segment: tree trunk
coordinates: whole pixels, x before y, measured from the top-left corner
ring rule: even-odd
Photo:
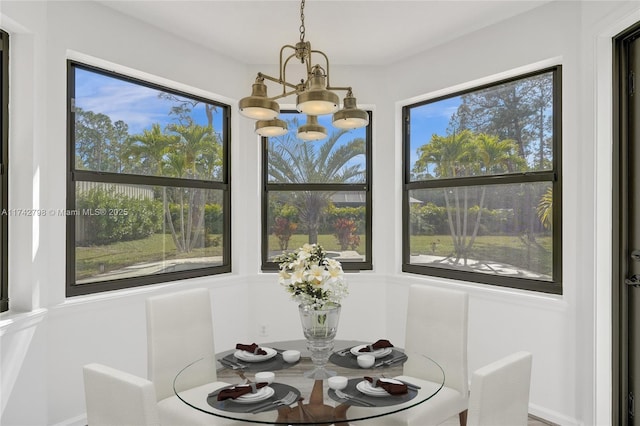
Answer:
[[[479,209],[473,233],[468,245],[467,250],[469,252],[474,243],[478,232],[481,218],[486,189],[484,186],[482,189],[481,196],[479,204]]]
[[[171,232],[172,238],[176,247],[179,252],[185,251],[183,247],[181,247],[180,242],[177,237],[175,229],[173,223],[167,199],[166,190],[166,186],[163,190],[163,197],[164,209],[166,221],[168,225]]]
[[[191,249],[193,250],[199,242],[205,236],[204,229],[205,205],[202,194],[203,190],[199,189],[192,189],[197,193],[195,197],[194,204],[192,205],[193,211],[196,216],[192,226]],[[203,248],[207,243],[203,240],[202,244]]]

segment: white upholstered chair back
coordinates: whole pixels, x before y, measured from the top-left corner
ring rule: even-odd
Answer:
[[[528,409],[531,373],[532,355],[525,351],[512,354],[477,370],[473,373],[469,401],[467,426],[526,426],[528,419]]]
[[[173,381],[177,373],[190,363],[215,353],[214,346],[210,295],[208,289],[192,289],[148,298],[146,302],[148,366],[148,377],[153,382],[158,400],[174,395]],[[205,370],[198,372],[181,381],[182,390],[199,386],[217,380],[215,366],[209,363],[203,363]]]
[[[468,395],[467,343],[468,317],[468,296],[465,292],[454,290],[437,288],[423,285],[410,286],[407,316],[405,349],[409,353],[413,352],[428,356],[438,363],[445,372],[445,386],[457,390],[463,395]],[[404,366],[403,374],[435,382],[441,379],[442,372],[425,368],[419,357],[410,357]]]
[[[157,403],[153,384],[148,380],[119,370],[96,363],[84,365],[83,373],[88,426],[156,426],[160,425],[157,409]]]

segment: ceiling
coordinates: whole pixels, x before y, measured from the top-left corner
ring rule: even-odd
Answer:
[[[312,48],[324,51],[329,57],[331,64],[354,65],[383,65],[393,63],[433,47],[542,5],[552,0],[451,1],[417,0],[410,1],[394,0],[353,0],[307,0],[304,9],[306,33],[305,40],[311,42]],[[127,0],[94,0],[106,6],[208,48],[245,64],[261,65],[278,63],[280,46],[287,44],[294,44],[300,40],[300,2],[296,0]]]

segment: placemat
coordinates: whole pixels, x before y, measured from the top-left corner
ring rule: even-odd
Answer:
[[[216,409],[230,412],[243,413],[248,413],[256,406],[268,402],[272,402],[282,398],[291,391],[295,393],[299,397],[301,392],[296,388],[286,384],[274,382],[269,385],[276,392],[271,397],[253,404],[245,404],[236,402],[232,399],[228,399],[221,401],[217,400],[218,393],[223,389],[235,386],[233,385],[224,387],[218,390],[207,397],[207,403],[212,407]],[[279,406],[275,405],[272,407],[263,411],[276,410]]]
[[[341,356],[338,351],[330,355],[329,361],[336,365],[346,368],[368,370],[360,367],[357,363],[357,357],[349,352]],[[396,349],[392,349],[392,352],[387,356],[376,359],[374,365],[378,364],[379,362],[392,360],[398,357],[405,357],[405,359],[394,363],[389,366],[398,366],[403,364],[407,361],[404,353]],[[375,368],[381,368],[388,367],[387,365],[383,365],[380,367]]]
[[[249,362],[238,359],[232,353],[223,357],[222,360],[226,360],[232,364],[240,364],[245,367],[240,368],[244,371],[275,371],[289,368],[299,363],[300,361],[293,363],[288,363],[284,361],[281,353],[278,353],[273,357],[267,360],[258,362]],[[225,365],[221,362],[226,368],[231,368]]]
[[[381,397],[369,396],[357,390],[356,385],[360,382],[364,380],[364,377],[360,378],[349,379],[346,388],[341,391],[345,393],[372,404],[376,407],[382,407],[400,404],[411,400],[416,397],[418,392],[416,390],[408,389],[408,394],[396,395],[392,395]],[[330,398],[337,402],[350,404],[356,406],[367,406],[353,400],[338,398],[336,395],[334,389],[329,389],[328,394]]]

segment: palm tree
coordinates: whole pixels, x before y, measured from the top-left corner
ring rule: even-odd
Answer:
[[[216,142],[211,126],[173,124],[167,127],[178,135],[178,141],[175,151],[167,157],[168,164],[176,177],[182,177],[206,179],[211,179],[207,172],[210,163],[215,164],[215,160],[202,153],[213,155],[217,152],[210,147]],[[204,190],[197,188],[190,188],[185,196],[184,191],[180,190],[178,199],[173,201],[179,205],[179,215],[180,235],[175,235],[175,226],[170,225],[176,246],[180,251],[189,252],[201,243],[204,232],[204,217],[205,199]],[[169,214],[167,220],[173,220]]]
[[[183,125],[171,124],[167,129],[177,134],[179,141],[176,148],[185,158],[186,166],[185,172],[188,178],[199,178],[208,179],[211,177],[203,176],[203,158],[202,153],[216,141],[213,135],[213,129],[209,126],[204,126],[193,124],[187,126]]]
[[[445,136],[433,135],[431,141],[418,149],[419,157],[412,172],[419,173],[429,170],[435,178],[452,178],[504,173],[522,167],[523,159],[517,154],[518,146],[512,140],[499,140],[498,137],[485,134],[475,134],[469,130]],[[449,226],[453,244],[456,265],[462,258],[467,265],[468,256],[478,234],[486,191],[485,185],[480,188],[477,213],[473,225],[473,230],[469,233],[471,226],[469,215],[470,209],[469,202],[471,189],[467,186],[461,187],[454,186],[443,190]]]
[[[173,124],[168,126],[165,132],[156,122],[150,130],[145,129],[142,134],[131,136],[130,155],[137,159],[142,166],[141,173],[180,178],[201,179],[211,179],[214,168],[220,163],[221,148],[211,126]],[[202,240],[203,232],[205,199],[204,190],[196,188],[186,190],[179,188],[168,189],[163,187],[163,200],[165,212],[165,220],[170,230],[177,250],[181,252],[191,252]],[[178,213],[175,224],[171,212],[170,205],[176,205]]]
[[[546,191],[542,196],[538,204],[537,211],[538,217],[541,223],[545,229],[551,228],[552,224],[553,197],[553,192],[552,187],[548,187]]]
[[[151,174],[159,176],[164,176],[163,169],[166,158],[165,157],[175,146],[178,141],[177,136],[164,133],[158,123],[153,123],[151,130],[144,129],[142,134],[134,135],[130,137],[131,144],[129,148],[129,153],[141,163],[144,168],[140,171],[144,174]]]
[[[353,160],[365,153],[365,141],[361,138],[357,138],[341,143],[341,138],[347,134],[348,130],[336,130],[318,147],[316,142],[308,142],[302,141],[288,134],[278,138],[271,138],[269,142],[268,157],[268,172],[270,182],[277,183],[309,184],[330,183],[347,183],[352,182],[363,176],[365,172],[360,163],[353,163]],[[304,191],[292,191],[290,195],[290,202],[298,209],[300,221],[306,226],[310,244],[317,243],[319,225],[333,192],[306,190]],[[292,119],[289,128],[297,128],[297,119]]]

